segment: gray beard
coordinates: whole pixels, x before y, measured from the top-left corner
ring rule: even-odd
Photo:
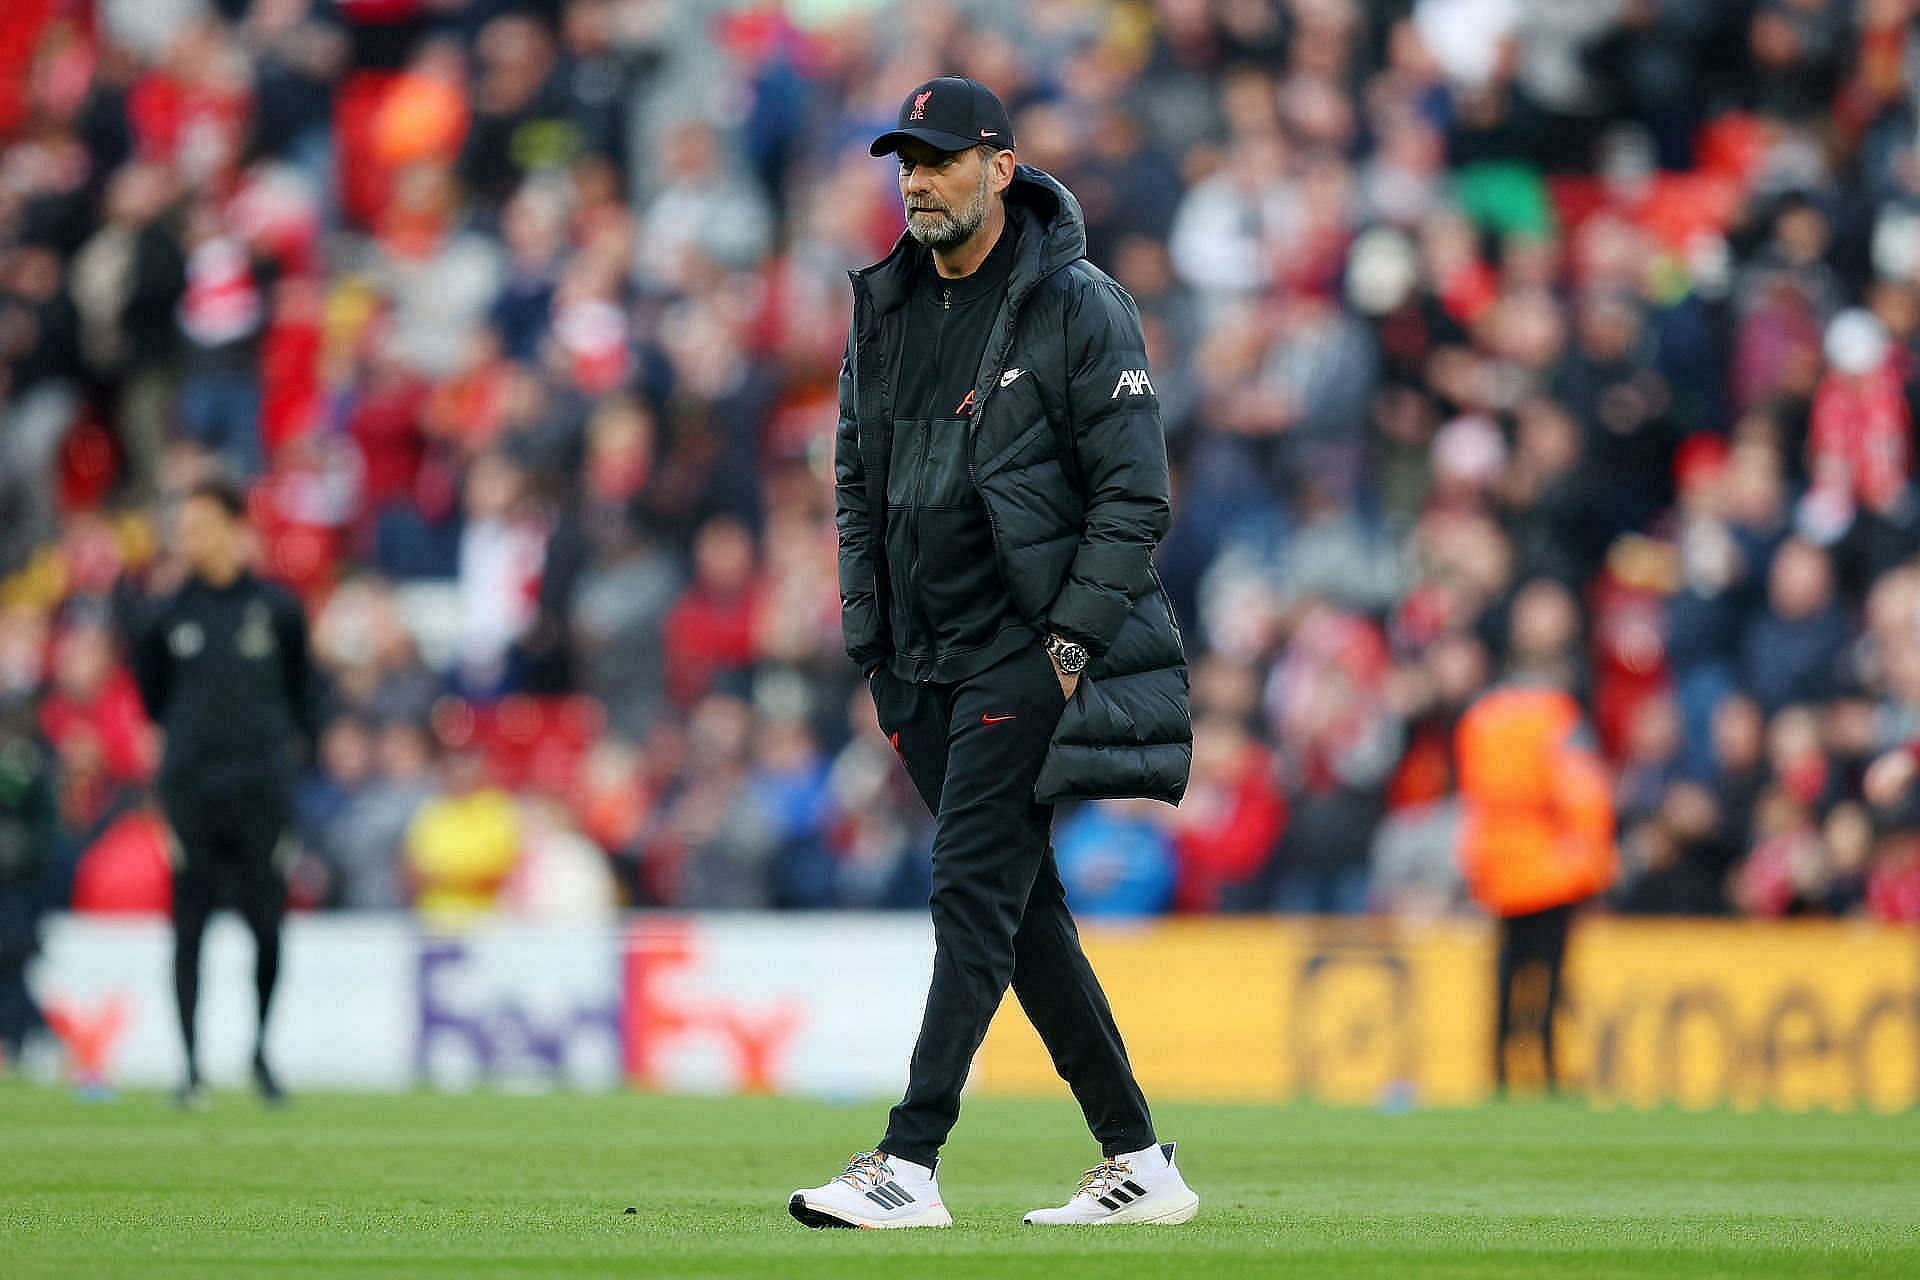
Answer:
[[[908,233],[920,244],[934,251],[949,251],[965,243],[980,230],[986,218],[988,176],[983,172],[978,189],[966,208],[960,211],[945,211],[929,223],[920,223],[909,213],[907,224]]]

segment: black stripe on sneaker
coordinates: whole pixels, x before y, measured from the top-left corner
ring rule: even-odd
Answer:
[[[1109,1211],[1116,1211],[1121,1205],[1110,1196],[1103,1196],[1098,1199],[1098,1202]]]
[[[888,1191],[899,1198],[902,1204],[913,1203],[916,1199],[909,1193],[896,1181],[891,1181],[885,1185]]]
[[[1109,1194],[1123,1204],[1130,1203],[1134,1197],[1117,1187],[1110,1190]]]
[[[1132,1180],[1128,1180],[1120,1185],[1137,1198],[1147,1194],[1146,1190]]]
[[[897,1202],[887,1195],[884,1189],[877,1187],[865,1194],[883,1209],[890,1210],[898,1207]]]

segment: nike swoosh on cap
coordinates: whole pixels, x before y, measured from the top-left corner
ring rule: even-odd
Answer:
[[[982,138],[992,138],[998,136],[997,131],[988,131],[983,129],[979,131]]]

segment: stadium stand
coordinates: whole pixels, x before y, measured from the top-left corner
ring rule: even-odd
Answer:
[[[607,871],[570,901],[698,908],[915,907],[925,900],[928,827],[840,650],[828,455],[851,268],[880,258],[902,225],[892,168],[865,155],[904,86],[945,71],[989,81],[1014,109],[1023,161],[1058,175],[1083,203],[1092,253],[1139,301],[1176,468],[1176,524],[1159,558],[1194,657],[1197,776],[1184,806],[1102,806],[1062,824],[1062,863],[1077,903],[1128,914],[1299,909],[1441,915],[1465,911],[1452,733],[1466,707],[1520,659],[1578,694],[1613,778],[1624,912],[1920,918],[1915,810],[1864,799],[1868,763],[1920,734],[1920,516],[1910,474],[1920,370],[1920,158],[1913,0],[1378,0],[996,0],[951,4],[841,0],[758,6],[630,0],[10,0],[0,64],[0,697],[32,699],[61,766],[57,902],[123,912],[165,889],[140,812],[153,757],[106,630],[114,579],[176,572],[155,549],[180,493],[213,466],[248,477],[264,567],[305,599],[335,702],[302,795],[300,907],[397,906],[419,893],[417,821],[499,823],[500,807],[442,803],[488,787],[534,818],[510,829],[591,840]],[[466,907],[514,909],[505,874]]]

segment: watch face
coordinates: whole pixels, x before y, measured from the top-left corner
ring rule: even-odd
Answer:
[[[1055,655],[1062,671],[1066,674],[1075,674],[1081,671],[1087,663],[1088,655],[1084,647],[1070,642],[1060,642],[1055,649]]]

